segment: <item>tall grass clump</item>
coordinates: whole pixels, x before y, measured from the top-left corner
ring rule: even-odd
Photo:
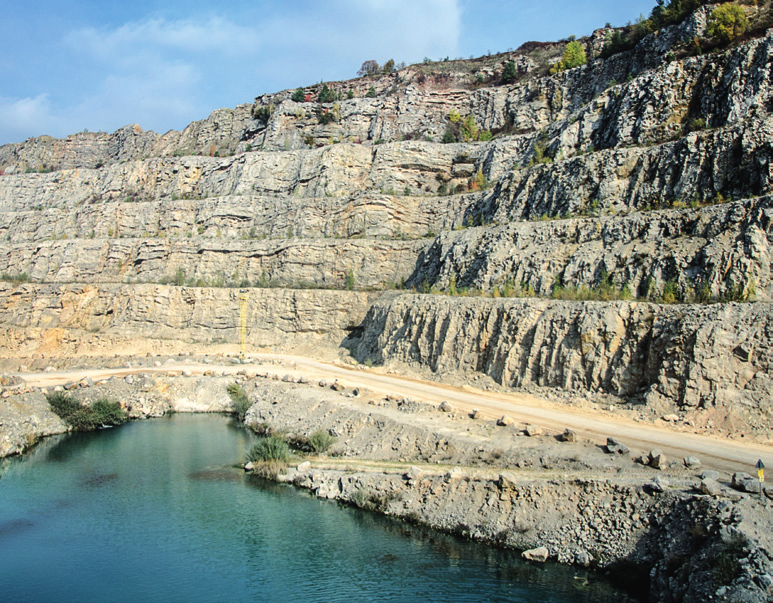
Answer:
[[[309,437],[308,442],[309,446],[313,452],[320,454],[324,453],[336,442],[336,438],[330,435],[327,431],[320,430],[317,431]]]
[[[119,425],[125,422],[127,417],[125,412],[118,403],[107,399],[99,399],[89,405],[80,402],[64,392],[55,392],[45,396],[53,412],[61,418],[75,431],[92,431],[102,426],[112,426]]]
[[[289,446],[285,440],[280,436],[270,435],[265,437],[261,437],[246,454],[246,460],[253,464],[253,471],[260,476],[269,479],[275,479],[282,470],[286,467],[291,455]]]
[[[235,383],[228,385],[227,390],[228,394],[231,399],[232,409],[234,413],[240,421],[243,421],[246,414],[252,404],[243,388],[238,384]]]

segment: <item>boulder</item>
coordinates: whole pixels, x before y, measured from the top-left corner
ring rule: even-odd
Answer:
[[[653,492],[657,493],[661,493],[665,492],[665,491],[668,486],[668,482],[664,479],[659,476],[655,476],[652,480],[649,485],[649,489]]]
[[[683,462],[685,467],[691,469],[699,469],[702,465],[701,461],[696,457],[692,456],[684,457]]]
[[[331,386],[332,391],[340,392],[344,390],[345,389],[344,385],[339,382],[336,380]]]
[[[534,437],[539,436],[543,434],[543,430],[539,427],[534,425],[527,424],[524,430],[525,435],[529,437]]]
[[[659,450],[654,449],[649,452],[649,465],[656,469],[662,469],[666,467],[667,460],[665,455]]]
[[[300,463],[297,467],[297,471],[302,472],[307,470],[311,467],[311,463],[309,461],[305,461]]]
[[[563,442],[576,442],[577,439],[576,432],[568,428],[567,427],[559,439]]]
[[[448,413],[453,411],[454,410],[451,404],[447,401],[443,401],[438,407],[439,411]]]
[[[504,427],[513,425],[514,424],[514,420],[508,416],[507,415],[503,415],[499,420],[498,418],[496,425]]]
[[[735,472],[732,477],[731,486],[739,491],[749,493],[760,493],[760,482],[755,478],[744,472]]]
[[[522,552],[522,557],[527,560],[532,561],[543,563],[547,560],[549,556],[549,550],[545,547],[538,547],[538,548],[527,550]]]
[[[574,560],[575,564],[584,567],[590,566],[592,560],[591,556],[588,552],[582,549],[575,553],[575,558]]]
[[[606,452],[612,454],[626,454],[629,452],[629,448],[625,445],[620,442],[614,437],[607,437],[607,443],[605,447]]]
[[[702,493],[712,497],[719,497],[722,493],[722,487],[716,480],[708,478],[710,479],[702,479],[700,484],[699,489]]]

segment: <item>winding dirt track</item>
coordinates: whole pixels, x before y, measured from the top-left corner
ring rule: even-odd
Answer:
[[[187,370],[196,375],[212,370],[228,374],[234,374],[246,368],[253,370],[257,368],[278,374],[295,372],[313,379],[337,379],[350,387],[360,387],[382,394],[396,394],[427,402],[436,403],[446,400],[459,410],[470,411],[477,408],[483,416],[493,418],[506,414],[517,421],[538,425],[558,434],[569,427],[580,435],[604,444],[607,436],[617,437],[634,451],[658,448],[674,459],[690,455],[699,457],[705,466],[730,471],[744,471],[755,474],[754,466],[759,458],[773,472],[773,446],[740,442],[680,432],[635,422],[606,413],[584,411],[543,400],[524,394],[483,392],[466,387],[462,388],[396,375],[388,375],[372,371],[360,370],[322,362],[303,356],[273,354],[261,354],[250,357],[257,364],[247,365],[176,364],[159,367],[115,369],[102,369],[20,374],[29,384],[40,387],[50,387],[89,377],[94,380],[114,376],[141,373],[158,373]],[[290,370],[272,364],[261,366],[260,360],[282,361],[294,367]]]

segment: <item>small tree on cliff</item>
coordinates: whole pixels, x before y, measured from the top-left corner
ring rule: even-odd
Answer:
[[[358,70],[357,75],[361,77],[372,76],[378,75],[381,71],[381,68],[378,63],[374,60],[368,60],[362,63],[362,67]],[[393,66],[395,64],[392,62]]]
[[[724,43],[728,43],[734,39],[740,36],[748,30],[749,23],[742,8],[735,4],[723,4],[713,10],[708,20],[707,29],[708,34]]]
[[[562,57],[562,60],[551,68],[550,73],[553,74],[563,70],[570,69],[583,65],[587,63],[587,59],[585,51],[582,45],[574,39],[567,44]]]

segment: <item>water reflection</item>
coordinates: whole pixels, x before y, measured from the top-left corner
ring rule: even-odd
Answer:
[[[287,601],[626,601],[626,597],[592,575],[553,565],[537,566],[524,563],[515,552],[476,545],[466,540],[324,500],[286,486],[252,477],[233,467],[252,443],[252,435],[223,416],[174,415],[168,418],[133,424],[94,434],[79,434],[45,443],[29,457],[7,464],[0,492],[0,578],[4,600],[21,601],[254,600]]]

